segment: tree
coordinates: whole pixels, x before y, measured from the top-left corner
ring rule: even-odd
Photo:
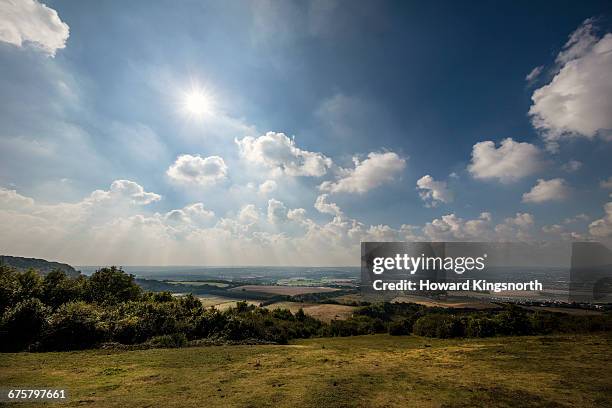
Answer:
[[[63,270],[59,269],[55,269],[44,277],[42,285],[42,300],[48,305],[56,308],[65,303],[72,301],[80,300],[83,296],[83,287],[85,282],[83,277],[75,278],[69,278]]]
[[[113,266],[109,268],[103,268],[97,271],[88,279],[86,292],[89,299],[94,302],[116,304],[116,303],[139,299],[142,292],[140,287],[135,283],[133,275],[129,275],[119,268]]]

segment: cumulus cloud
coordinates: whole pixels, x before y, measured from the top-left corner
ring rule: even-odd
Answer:
[[[440,202],[445,203],[449,203],[453,201],[453,194],[448,188],[446,182],[440,181],[435,181],[431,175],[425,175],[417,181],[417,188],[424,191],[419,192],[421,199],[426,202],[426,206],[436,207]]]
[[[339,178],[333,182],[328,181],[324,182],[320,185],[320,190],[335,193],[339,192],[356,193],[364,193],[381,185],[392,181],[398,174],[402,172],[406,165],[406,159],[400,157],[397,153],[391,152],[385,152],[381,153],[371,152],[365,160],[360,161],[358,157],[353,157],[354,169],[341,169]]]
[[[169,167],[166,173],[171,179],[177,182],[182,183],[194,184],[203,186],[215,184],[226,179],[228,168],[223,159],[218,156],[211,156],[203,158],[199,155],[193,155],[185,154],[177,157],[176,161]]]
[[[535,221],[533,215],[526,213],[516,213],[515,217],[509,217],[504,220],[504,222],[495,226],[495,231],[498,239],[511,241],[516,240],[528,240],[532,238],[532,232]]]
[[[489,212],[482,212],[477,219],[466,220],[454,214],[448,214],[425,224],[423,228],[423,232],[425,236],[434,241],[454,240],[458,239],[465,240],[484,240],[491,237],[491,227],[492,217]]]
[[[522,201],[526,203],[540,203],[548,201],[563,201],[569,194],[570,190],[565,180],[558,178],[548,180],[538,179],[536,185],[528,192],[523,194]]]
[[[603,189],[612,189],[612,176],[611,176],[606,180],[602,180],[600,183],[600,187]]]
[[[254,204],[249,204],[242,207],[239,212],[238,216],[238,220],[243,224],[253,224],[259,221],[259,212],[257,208],[256,208]]]
[[[510,138],[503,140],[498,149],[493,141],[485,141],[477,143],[473,146],[471,162],[467,169],[475,179],[496,179],[503,183],[507,183],[514,182],[522,178],[538,171],[542,167],[541,154],[538,148],[531,144],[524,142],[517,142]]]
[[[213,211],[205,208],[203,203],[194,203],[184,207],[183,209],[177,209],[169,211],[165,215],[165,219],[170,221],[183,223],[202,224],[214,218],[215,214]]]
[[[328,202],[329,194],[323,194],[318,196],[315,202],[314,206],[319,212],[329,214],[336,216],[342,215],[342,211],[337,204],[332,202]]]
[[[529,111],[534,127],[540,131],[551,149],[555,149],[559,140],[565,137],[580,137],[593,138],[598,135],[608,138],[612,136],[612,68],[612,33],[607,33],[602,37],[596,36],[593,20],[589,19],[584,22],[571,36],[556,59],[559,69],[550,83],[534,91],[532,98],[532,105]]]
[[[267,213],[268,221],[272,224],[277,224],[287,221],[287,216],[288,210],[284,203],[278,200],[274,199],[270,199],[268,202]]]
[[[135,182],[128,180],[116,180],[112,182],[109,191],[95,190],[91,197],[96,199],[115,198],[128,198],[133,204],[146,205],[161,199],[161,196],[155,193],[145,191],[143,187]]]
[[[596,220],[589,225],[589,233],[593,236],[598,238],[602,238],[612,236],[612,202],[605,203],[604,210],[605,214],[603,218]]]
[[[323,176],[332,165],[332,160],[320,153],[303,150],[297,147],[294,140],[281,133],[269,132],[264,135],[259,137],[246,137],[240,140],[235,140],[238,146],[242,157],[249,161],[283,173],[292,176],[309,176],[318,177]]]
[[[0,41],[21,47],[25,44],[31,44],[53,58],[57,50],[65,47],[69,34],[69,28],[67,24],[62,22],[55,10],[34,0],[5,0],[0,3]]]
[[[572,173],[577,171],[582,167],[583,163],[579,161],[575,160],[571,159],[573,160],[570,160],[562,166],[562,170],[563,170],[569,173]]]
[[[11,190],[3,188],[0,188],[0,204],[2,208],[9,209],[18,209],[31,206],[34,204],[34,200],[28,197],[23,196],[19,194],[16,190]]]
[[[276,191],[277,187],[277,185],[276,181],[272,180],[267,180],[265,181],[259,185],[259,192],[264,195],[266,195]]]
[[[579,214],[575,215],[577,216],[565,218],[563,222],[566,224],[569,224],[579,222],[585,222],[590,220],[590,217],[586,214],[583,213]]]

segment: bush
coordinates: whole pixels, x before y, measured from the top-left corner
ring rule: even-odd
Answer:
[[[18,303],[13,307],[6,311],[3,317],[0,332],[0,346],[3,351],[20,351],[26,349],[40,337],[47,324],[47,318],[50,312],[49,308],[44,305],[39,299],[31,298]]]
[[[463,322],[459,316],[438,314],[429,314],[417,319],[413,327],[413,333],[417,335],[429,337],[446,338],[463,337],[465,334],[465,327]]]
[[[499,330],[498,325],[495,320],[487,317],[471,316],[467,320],[465,330],[465,335],[468,337],[478,337],[478,338],[495,336]]]
[[[388,327],[388,331],[390,335],[408,335],[412,332],[413,320],[411,319],[406,318],[397,320],[390,323]]]
[[[148,342],[151,346],[161,348],[174,348],[183,347],[187,345],[187,336],[183,333],[173,333],[171,334],[158,336],[151,338]]]
[[[51,316],[47,330],[45,331],[42,343],[42,348],[48,350],[69,350],[89,348],[107,339],[107,329],[100,319],[101,311],[94,305],[79,301],[64,304],[57,309],[55,313]]]
[[[498,333],[504,335],[526,335],[532,333],[532,328],[526,311],[518,306],[510,305],[506,310],[497,314],[494,319],[498,329]]]

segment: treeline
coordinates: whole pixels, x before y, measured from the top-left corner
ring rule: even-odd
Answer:
[[[380,330],[384,326],[390,335],[404,335],[413,334],[421,336],[442,338],[541,335],[556,333],[580,333],[612,330],[612,315],[608,313],[599,315],[572,315],[542,311],[533,311],[511,304],[502,305],[499,309],[482,311],[470,309],[460,309],[429,307],[410,303],[377,303],[360,308],[356,314],[368,318],[361,320],[370,321],[372,329]],[[349,323],[337,322],[341,335],[351,335],[354,327]]]
[[[611,329],[610,314],[594,316],[572,316],[541,312],[531,312],[515,306],[491,312],[466,311],[452,311],[413,304],[398,304],[384,303],[361,306],[349,319],[325,323],[304,314],[303,310],[293,313],[285,309],[271,310],[241,302],[236,307],[223,311],[204,307],[194,295],[175,296],[167,292],[144,292],[135,282],[134,277],[115,267],[99,269],[90,277],[68,278],[63,271],[55,270],[43,277],[33,271],[19,272],[7,266],[0,266],[0,351],[24,351],[71,350],[96,347],[103,345],[138,345],[160,347],[176,347],[203,342],[270,342],[283,344],[291,339],[324,336],[347,336],[388,332],[394,335],[414,334],[435,337],[480,337],[503,335],[545,334],[555,332],[580,332]]]

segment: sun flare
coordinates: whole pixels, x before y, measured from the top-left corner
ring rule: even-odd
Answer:
[[[193,89],[185,94],[184,101],[184,109],[187,114],[193,117],[200,118],[206,115],[211,113],[213,108],[213,101],[211,96],[202,89]]]

